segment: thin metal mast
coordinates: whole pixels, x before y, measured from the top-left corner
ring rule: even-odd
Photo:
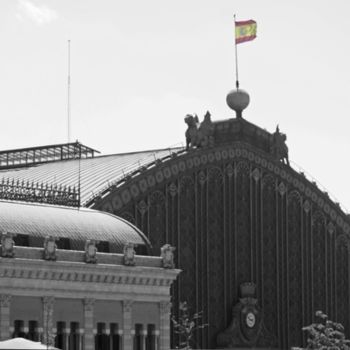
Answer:
[[[70,99],[70,86],[71,82],[70,73],[70,40],[68,40],[68,72],[67,91],[67,128],[68,138],[68,142],[69,144],[71,140],[70,129],[71,116]]]
[[[235,34],[235,63],[236,79],[236,87],[237,89],[239,88],[239,84],[238,67],[238,57],[237,50],[236,33],[236,14],[234,14],[235,31],[234,36]]]

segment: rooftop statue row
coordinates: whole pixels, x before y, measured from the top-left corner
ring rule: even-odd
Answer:
[[[201,123],[198,116],[189,114],[185,116],[184,120],[188,127],[185,134],[186,138],[186,150],[198,148],[213,147],[216,145],[225,144],[237,141],[241,141],[249,143],[272,155],[276,159],[288,165],[289,165],[288,152],[288,148],[286,144],[286,134],[280,132],[278,124],[274,133],[270,133],[247,121],[241,117],[212,122],[210,111],[207,111]]]

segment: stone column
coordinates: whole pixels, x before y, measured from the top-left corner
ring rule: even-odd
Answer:
[[[132,309],[133,301],[129,300],[124,300],[123,303],[123,350],[133,350],[133,345],[132,326]]]
[[[1,295],[0,296],[0,340],[5,340],[10,338],[11,337],[10,332],[10,310],[11,300],[12,296],[10,295],[3,294]]]
[[[148,334],[147,329],[143,329],[141,332],[141,344],[142,344],[141,348],[142,350],[146,350],[146,344],[147,336]],[[147,325],[146,326],[147,328]]]
[[[154,348],[155,350],[159,350],[159,334],[160,334],[159,330],[155,330],[154,333]]]
[[[43,328],[43,343],[46,344],[54,346],[53,322],[53,318],[54,304],[55,298],[51,296],[46,296],[42,298],[43,310],[42,316]]]
[[[84,329],[82,328],[80,328],[78,332],[79,334],[79,350],[84,350]]]
[[[170,320],[171,302],[167,301],[163,301],[159,303],[160,311],[160,333],[159,350],[166,350],[170,349]]]
[[[70,328],[66,327],[64,331],[65,337],[65,348],[66,350],[70,349],[70,342],[71,344],[70,337],[71,332]]]
[[[87,350],[94,350],[95,348],[94,333],[94,306],[95,300],[93,299],[84,299],[84,349]]]
[[[122,350],[123,350],[123,330],[119,329],[118,330],[117,332],[118,336],[118,348]]]

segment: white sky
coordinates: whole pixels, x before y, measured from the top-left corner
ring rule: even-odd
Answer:
[[[237,20],[255,19],[258,24],[258,39],[239,46],[240,85],[250,93],[251,103],[244,114],[244,118],[272,132],[279,123],[281,131],[287,133],[290,158],[311,174],[350,210],[349,159],[350,61],[349,17],[350,0],[171,0],[0,0],[0,114],[1,118],[0,149],[16,148],[67,142],[67,40],[71,39],[71,89],[72,141],[77,140],[106,154],[167,147],[184,142],[185,124],[183,120],[186,113],[198,113],[201,118],[207,109],[211,112],[213,121],[234,116],[225,101],[227,92],[234,87],[234,54],[233,13],[237,14]]]

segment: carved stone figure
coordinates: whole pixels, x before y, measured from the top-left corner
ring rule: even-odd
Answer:
[[[57,246],[55,242],[55,238],[54,238],[51,236],[46,236],[44,242],[44,259],[47,260],[51,260],[55,261],[57,259],[56,252]]]
[[[280,160],[289,166],[288,149],[288,148],[286,144],[286,138],[287,140],[286,134],[280,132],[279,130],[279,126],[277,124],[276,130],[272,135],[270,150],[273,155],[276,159]]]
[[[186,149],[197,147],[205,147],[214,145],[214,126],[211,120],[211,115],[209,111],[207,111],[202,122],[199,125],[198,115],[193,115],[187,114],[185,118],[184,117],[185,122],[188,126],[185,134],[186,138]]]
[[[238,303],[233,307],[232,314],[232,321],[225,331],[218,334],[217,341],[217,345],[222,348],[246,347],[247,346],[252,347],[256,344],[262,328],[262,313],[260,308],[258,305],[258,301],[254,296],[256,287],[254,283],[248,282],[240,285],[241,297]]]
[[[13,258],[14,256],[14,242],[12,234],[5,232],[2,234],[1,241],[1,255],[2,257]]]
[[[87,240],[85,244],[85,262],[88,263],[97,263],[97,259],[96,254],[97,253],[96,242],[93,240]]]
[[[130,266],[134,266],[135,264],[135,246],[134,244],[129,242],[125,245],[123,250],[124,256],[124,265]]]
[[[171,269],[175,267],[174,262],[174,252],[176,248],[172,246],[169,244],[165,244],[165,245],[161,247],[161,250],[162,264],[164,268],[171,268]]]

